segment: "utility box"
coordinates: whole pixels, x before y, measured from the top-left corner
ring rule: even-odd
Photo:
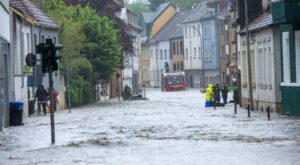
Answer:
[[[23,125],[23,112],[24,104],[21,102],[11,102],[9,103],[10,109],[9,108],[10,112],[10,123],[9,121],[10,126],[16,126]]]
[[[273,23],[276,24],[280,24],[284,23],[293,24],[297,22],[300,22],[300,1],[298,0],[273,0],[272,3],[272,11]]]

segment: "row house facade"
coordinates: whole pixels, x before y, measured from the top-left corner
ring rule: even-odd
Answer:
[[[0,33],[0,131],[1,133],[3,127],[8,124],[8,103],[9,97],[8,93],[9,93],[7,89],[9,84],[8,81],[8,58],[10,55],[9,49],[11,41],[10,34],[10,20],[9,1],[7,0],[0,0],[0,16],[1,20]]]
[[[203,88],[210,83],[215,84],[224,83],[231,86],[232,78],[229,68],[229,65],[231,61],[230,38],[230,28],[231,30],[230,22],[231,20],[229,10],[229,3],[223,0],[217,1],[203,1],[193,8],[188,16],[182,23],[184,26],[184,48],[185,70],[189,87]]]
[[[203,2],[199,4],[193,9],[191,9],[191,11],[187,18],[182,21],[183,26],[184,52],[184,69],[187,76],[187,82],[189,87],[197,87],[197,88],[206,86],[205,85],[204,80],[204,65],[203,61],[204,53],[205,53],[203,47],[203,27],[201,21],[200,23],[201,18],[205,17],[211,10],[212,9],[207,8],[206,1],[203,1]]]
[[[143,29],[144,31],[143,36],[143,40],[147,40],[142,44],[142,53],[150,53],[141,55],[144,61],[143,64],[147,64],[144,59],[145,57],[149,57],[149,85],[153,87],[160,87],[160,79],[161,79],[160,75],[166,71],[167,67],[166,62],[169,66],[170,62],[170,43],[168,40],[162,41],[157,39],[158,37],[156,36],[169,20],[174,16],[176,12],[176,8],[170,3],[164,3],[159,6],[154,12],[148,13],[143,13]],[[146,68],[148,66],[141,66],[142,68]],[[148,73],[143,73],[141,74],[145,75]],[[146,71],[148,70],[143,70]]]
[[[151,58],[153,62],[152,64],[156,65],[158,71],[157,75],[159,75],[159,79],[161,74],[173,72],[177,72],[184,71],[184,53],[183,32],[183,28],[181,25],[177,24],[188,15],[188,12],[181,12],[177,11],[174,15],[165,25],[158,33],[149,40],[150,46],[150,50],[152,54]],[[159,86],[161,85],[157,83]],[[156,66],[151,66],[154,67]]]
[[[238,66],[241,75],[240,82],[241,99],[240,104],[243,106],[247,106],[249,99],[249,88],[252,88],[253,96],[253,108],[257,110],[265,110],[269,107],[272,111],[281,112],[281,100],[282,100],[280,87],[281,73],[280,65],[282,61],[280,55],[280,37],[279,28],[275,26],[272,18],[271,7],[271,3],[266,1],[256,1],[256,8],[261,8],[260,12],[250,12],[249,16],[250,20],[249,25],[249,33],[250,39],[249,43],[250,51],[251,68],[252,78],[252,87],[249,86],[247,53],[246,30],[242,25],[244,24],[240,22],[240,29],[237,39],[238,47]]]
[[[277,67],[282,66],[280,72],[276,72],[282,77],[279,79],[280,85],[280,89],[282,97],[281,102],[281,113],[288,114],[296,116],[300,116],[300,101],[299,103],[300,97],[299,98],[300,88],[300,10],[299,1],[295,0],[278,0],[276,1],[272,1],[272,17],[274,26],[278,29],[278,34],[279,38],[276,45],[280,48],[277,50],[280,54],[278,58],[280,58],[282,62],[277,63]]]
[[[204,72],[205,84],[210,84],[208,83],[216,84],[220,82],[220,69],[219,48],[218,43],[219,45],[219,39],[217,21],[216,17],[213,13],[212,16],[207,17],[202,19],[201,21],[203,30],[203,49],[204,55],[203,64]]]
[[[216,2],[207,1],[203,1],[189,10],[182,12],[177,11],[176,14],[170,15],[171,19],[165,23],[155,35],[147,35],[151,37],[145,42],[144,47],[147,47],[151,50],[143,52],[148,53],[149,61],[149,70],[144,70],[149,72],[150,75],[149,86],[160,86],[160,75],[167,72],[176,72],[185,71],[187,82],[189,87],[204,88],[209,83],[215,84],[225,82],[228,86],[233,81],[229,67],[235,64],[231,63],[230,36],[231,29],[230,24],[231,19],[227,2],[221,0]],[[143,17],[146,23],[148,19],[148,26],[144,27],[146,34],[152,34],[149,32],[154,24],[152,24],[151,13],[144,13]]]
[[[272,16],[270,12],[266,12],[261,15],[249,24],[249,29],[251,34],[250,47],[251,64],[252,78],[252,84],[254,104],[254,109],[264,110],[269,107],[273,110],[279,112],[280,108],[280,100],[281,100],[279,87],[280,85],[280,68],[277,66],[280,66],[279,41],[279,37],[278,28],[272,26]],[[241,71],[241,94],[242,106],[246,106],[248,102],[249,91],[248,68],[246,51],[247,49],[245,32],[241,30],[238,37],[239,67]]]
[[[40,43],[44,43],[46,39],[52,39],[53,43],[58,44],[58,32],[59,28],[58,24],[51,19],[41,10],[29,0],[10,0],[10,7],[11,13],[10,17],[11,35],[12,41],[11,48],[10,65],[10,69],[12,72],[11,76],[13,76],[10,85],[10,101],[19,101],[24,103],[24,110],[25,114],[28,114],[28,100],[34,99],[34,95],[38,85],[42,84],[46,89],[49,87],[48,74],[42,73],[41,63],[39,62],[33,67],[31,71],[27,72],[23,69],[25,65],[25,58],[27,54],[32,53],[36,54],[36,46]],[[60,88],[61,84],[59,71],[53,73],[54,89],[59,93],[60,103],[61,107],[64,103],[64,90]],[[41,59],[40,55],[38,53],[36,58]]]
[[[126,85],[131,88],[133,92],[137,92],[140,88],[141,84],[140,66],[141,46],[141,41],[140,34],[141,30],[139,26],[138,25],[138,19],[136,14],[128,8],[125,7],[121,9],[121,11],[117,14],[120,19],[122,19],[128,26],[128,33],[131,38],[134,52],[131,54],[124,54],[123,57],[124,57],[123,64],[124,68],[122,70],[122,85],[123,89]]]
[[[58,24],[51,19],[29,0],[9,0],[11,1],[0,0],[0,7],[1,23],[0,32],[0,65],[1,70],[0,74],[1,107],[0,113],[1,123],[0,128],[9,125],[9,101],[18,101],[24,103],[24,111],[23,115],[26,116],[30,115],[28,110],[29,100],[34,99],[34,95],[38,85],[42,84],[46,88],[48,88],[48,75],[42,73],[41,64],[39,61],[30,71],[24,71],[25,63],[25,58],[27,54],[32,53],[36,54],[36,45],[44,42],[48,38],[52,39],[54,43],[58,43],[58,32],[59,28]],[[64,107],[64,91],[61,87],[62,82],[60,81],[61,79],[59,71],[53,74],[54,88],[59,94],[60,107]],[[36,58],[41,59],[41,58],[38,54]]]

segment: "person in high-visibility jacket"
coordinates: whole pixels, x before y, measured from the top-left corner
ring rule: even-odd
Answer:
[[[205,107],[210,107],[212,102],[213,94],[213,85],[211,84],[210,83],[206,89],[206,94],[205,101],[206,99]]]

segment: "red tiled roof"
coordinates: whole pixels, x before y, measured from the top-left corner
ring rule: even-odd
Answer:
[[[40,9],[29,0],[10,0],[10,6],[21,12],[27,17],[33,18],[36,22],[39,25],[43,27],[57,29],[59,28],[58,24],[49,17]]]

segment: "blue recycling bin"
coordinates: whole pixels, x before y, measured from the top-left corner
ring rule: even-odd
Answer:
[[[24,106],[23,102],[9,102],[10,110],[10,126],[16,126],[23,125],[23,112]]]

